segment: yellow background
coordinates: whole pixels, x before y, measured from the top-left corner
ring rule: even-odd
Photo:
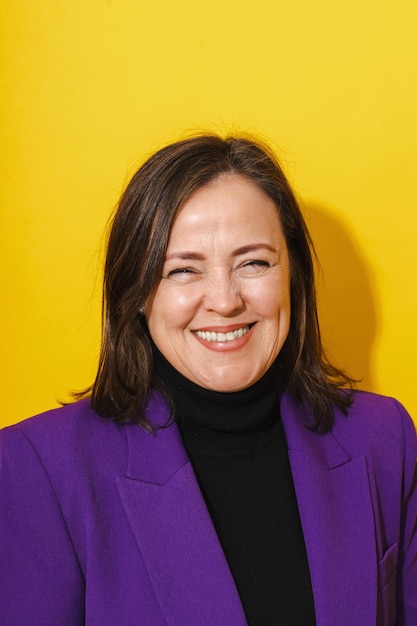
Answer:
[[[333,0],[224,0],[198,1],[91,0],[2,0],[0,10],[1,88],[1,220],[0,241],[1,293],[1,424],[8,424],[56,405],[58,399],[68,398],[68,391],[88,385],[94,376],[100,333],[100,288],[104,226],[121,190],[136,166],[152,151],[190,130],[242,130],[257,133],[269,140],[277,150],[305,208],[322,263],[320,297],[325,341],[336,361],[362,380],[361,387],[398,397],[417,417],[417,399],[414,391],[417,307],[417,183],[417,5],[415,0],[353,0],[344,3]]]

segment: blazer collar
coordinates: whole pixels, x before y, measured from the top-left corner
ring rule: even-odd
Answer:
[[[350,626],[355,623],[364,626],[375,626],[377,601],[377,558],[375,540],[373,510],[370,493],[366,459],[347,452],[332,432],[324,435],[311,431],[303,425],[308,414],[289,394],[284,394],[281,405],[281,416],[286,435],[290,462],[309,563],[318,626]],[[338,415],[336,419],[349,419]]]
[[[246,626],[247,622],[233,578],[218,539],[176,424],[161,428],[154,435],[136,426],[126,426],[129,454],[127,474],[117,479],[119,493],[134,535],[147,569],[166,622],[170,626],[226,624],[230,626]],[[170,417],[164,400],[155,393],[148,402],[148,412],[155,427],[166,425]]]
[[[306,455],[312,459],[318,464],[330,470],[341,466],[351,461],[352,457],[335,438],[332,433],[323,435],[306,427],[309,417],[309,411],[299,403],[288,393],[283,393],[281,401],[281,417],[286,435],[288,449]]]

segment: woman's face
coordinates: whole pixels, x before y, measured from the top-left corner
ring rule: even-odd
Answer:
[[[286,339],[290,323],[290,271],[287,247],[275,203],[251,181],[239,175],[223,175],[196,191],[177,213],[170,237],[161,281],[146,304],[145,313],[150,333],[157,347],[174,368],[191,381],[207,389],[224,392],[234,392],[248,387],[258,381],[274,362]]]

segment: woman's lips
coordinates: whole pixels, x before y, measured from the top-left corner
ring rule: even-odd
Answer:
[[[208,329],[192,331],[199,341],[209,347],[215,349],[225,349],[235,347],[240,347],[246,343],[249,334],[254,324],[243,325],[232,329],[217,330]]]
[[[228,342],[233,341],[247,334],[250,329],[249,325],[242,327],[235,330],[226,332],[218,332],[207,330],[200,330],[194,332],[200,338],[208,342]]]

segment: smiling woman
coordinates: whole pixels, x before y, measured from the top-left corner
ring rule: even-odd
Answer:
[[[272,200],[253,182],[239,175],[224,175],[207,184],[192,195],[177,214],[171,232],[161,281],[146,303],[145,310],[150,335],[158,348],[169,362],[183,375],[198,385],[215,391],[232,392],[247,388],[259,380],[274,363],[288,334],[290,323],[290,276],[288,252],[277,209]]]
[[[162,148],[139,169],[125,190],[110,226],[105,270],[102,349],[96,378],[90,390],[80,393],[77,402],[1,431],[0,502],[0,611],[6,625],[72,626],[76,624],[216,626],[314,625],[323,626],[406,626],[417,623],[417,532],[416,435],[408,414],[395,400],[352,390],[350,377],[327,362],[322,349],[316,306],[312,244],[296,199],[277,160],[268,148],[248,138],[210,136],[194,137]]]
[[[92,392],[92,405],[99,413],[121,421],[131,421],[150,427],[144,411],[144,402],[154,384],[153,354],[155,346],[175,360],[174,366],[191,380],[211,390],[237,391],[257,381],[277,357],[282,378],[299,400],[307,403],[311,410],[305,417],[310,426],[324,432],[332,426],[334,407],[346,410],[352,400],[345,388],[351,384],[350,378],[327,361],[322,349],[317,317],[313,262],[309,234],[292,190],[277,160],[267,147],[250,140],[232,137],[225,140],[213,135],[197,137],[167,146],[151,157],[133,177],[121,199],[112,224],[108,244],[105,273],[105,316],[100,367]],[[215,341],[216,356],[198,345],[196,331],[232,332],[235,323],[242,327],[251,325],[246,349],[233,355],[226,354],[233,347]],[[201,309],[194,323],[181,330],[173,325],[180,315],[189,316],[200,289],[201,299],[210,310],[203,320]],[[249,284],[254,297],[264,284],[269,295],[261,294],[262,310],[243,313],[251,304],[251,299],[242,305],[242,297],[248,289]],[[255,262],[272,266],[263,272],[261,277],[249,281],[245,276],[254,271]],[[263,256],[253,256],[253,247],[260,244]],[[209,355],[213,369],[205,369]],[[274,302],[275,298],[282,298],[282,306]]]

